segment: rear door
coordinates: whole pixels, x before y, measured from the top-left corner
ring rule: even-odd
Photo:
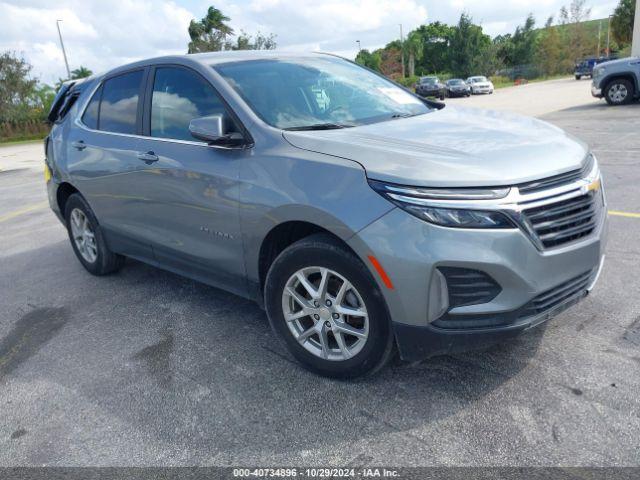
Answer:
[[[93,94],[82,115],[76,122],[67,142],[69,169],[74,183],[87,200],[94,211],[103,230],[110,248],[118,252],[147,259],[152,257],[151,249],[145,238],[140,206],[146,202],[145,194],[138,187],[139,175],[145,175],[146,164],[138,157],[142,148],[140,135],[142,128],[142,99],[147,70],[140,68],[108,77],[102,81]]]

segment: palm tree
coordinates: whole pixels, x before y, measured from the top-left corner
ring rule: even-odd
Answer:
[[[189,47],[188,53],[192,53],[212,51],[220,51],[225,45],[227,35],[233,35],[234,31],[226,22],[230,21],[230,18],[226,16],[217,8],[210,6],[205,17],[199,21],[191,20],[188,30],[191,40]]]
[[[422,59],[423,49],[423,40],[421,35],[416,31],[412,31],[408,36],[404,43],[404,50],[408,53],[409,61],[409,76],[415,76],[415,68],[416,62],[418,62]]]
[[[76,69],[71,72],[71,79],[79,79],[88,77],[92,75],[93,73],[91,70],[83,66],[80,66],[80,67]]]

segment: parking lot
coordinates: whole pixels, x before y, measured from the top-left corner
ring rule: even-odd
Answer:
[[[588,96],[589,82],[572,82],[556,102],[552,100],[563,80],[496,91],[495,95],[453,100],[451,104],[503,108],[540,116],[591,144],[604,173],[610,212],[610,231],[606,262],[599,284],[585,301],[516,341],[481,352],[442,357],[412,364],[396,362],[377,376],[355,382],[330,381],[300,369],[273,338],[264,312],[249,301],[131,260],[117,275],[99,278],[88,275],[74,256],[64,229],[47,207],[42,170],[42,144],[0,146],[0,465],[111,465],[304,465],[369,466],[529,465],[580,466],[640,465],[640,165],[639,104],[613,108]]]

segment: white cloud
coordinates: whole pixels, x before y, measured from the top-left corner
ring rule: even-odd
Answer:
[[[571,0],[275,0],[114,0],[0,0],[0,51],[10,50],[21,51],[34,67],[34,73],[45,81],[54,82],[65,74],[56,27],[56,19],[63,19],[61,26],[71,69],[83,65],[95,71],[101,71],[138,59],[167,54],[185,53],[188,42],[187,25],[192,18],[202,18],[211,2],[231,18],[231,25],[237,30],[277,34],[278,48],[290,50],[322,50],[353,57],[357,50],[356,40],[360,40],[363,48],[375,49],[399,37],[399,24],[403,25],[405,34],[422,23],[438,20],[450,24],[456,23],[461,13],[466,12],[491,35],[510,32],[523,22],[529,11],[535,15],[538,25],[542,25],[548,16],[557,14],[561,6]],[[603,18],[613,11],[618,0],[604,0],[593,6],[591,18]]]

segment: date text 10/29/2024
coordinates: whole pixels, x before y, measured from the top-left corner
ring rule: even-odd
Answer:
[[[384,468],[323,468],[233,468],[233,477],[260,478],[297,477],[320,478],[391,478],[398,477],[399,474],[397,470]]]

